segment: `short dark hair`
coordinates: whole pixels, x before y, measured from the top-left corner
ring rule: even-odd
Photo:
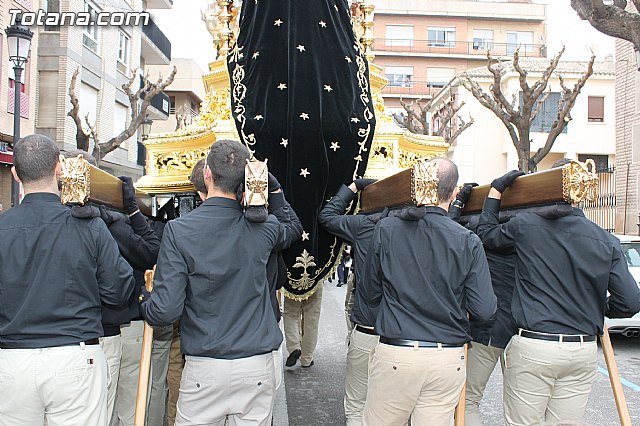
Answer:
[[[441,157],[437,157],[430,160],[430,162],[439,162],[437,176],[439,181],[437,191],[438,203],[443,203],[448,201],[456,187],[459,178],[457,166],[449,159]]]
[[[207,159],[203,158],[196,163],[192,169],[191,175],[189,176],[189,180],[195,187],[197,191],[205,194],[208,192],[204,181],[204,166]]]
[[[97,162],[95,158],[90,154],[86,151],[78,149],[68,149],[70,150],[65,150],[61,151],[61,154],[67,159],[72,158],[76,158],[80,155],[82,154],[84,159],[89,163],[94,166],[97,167]]]
[[[210,151],[207,158],[207,164],[211,170],[213,179],[214,186],[224,192],[235,194],[237,190],[244,181],[244,171],[246,162],[250,157],[248,149],[243,145],[237,141],[224,139],[215,142],[211,147]]]
[[[40,134],[33,134],[22,138],[14,145],[13,152],[13,160],[17,175],[23,183],[30,183],[53,177],[55,173],[55,167],[59,160],[60,150],[56,143],[48,137]]]
[[[554,162],[551,168],[556,168],[561,167],[574,161],[568,158],[563,158]]]

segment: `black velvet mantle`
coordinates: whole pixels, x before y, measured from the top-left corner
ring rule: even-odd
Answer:
[[[364,174],[375,127],[374,111],[370,94],[368,64],[355,39],[347,0],[245,0],[242,6],[238,39],[228,59],[232,93],[232,111],[240,137],[260,160],[267,158],[269,169],[281,183],[287,198],[300,218],[304,229],[303,238],[284,252],[289,279],[285,286],[285,294],[290,298],[303,299],[312,294],[334,265],[342,243],[320,227],[316,218],[324,203],[339,190],[340,185]]]

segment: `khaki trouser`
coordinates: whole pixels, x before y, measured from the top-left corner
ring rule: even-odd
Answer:
[[[47,424],[49,426],[107,426],[107,397],[108,367],[103,351],[99,345],[85,345],[84,343],[70,346],[36,349],[0,349],[0,426],[35,426]]]
[[[346,369],[344,407],[347,426],[360,426],[362,423],[362,415],[367,395],[368,382],[369,376],[369,364],[370,358],[378,342],[380,336],[365,334],[353,328],[350,339],[348,348]]]
[[[114,413],[114,408],[119,377],[120,367],[120,363],[122,355],[122,343],[120,335],[101,338],[99,340],[107,362],[109,373],[107,405],[107,422],[110,423]]]
[[[173,426],[175,422],[176,412],[176,406],[178,398],[181,377],[184,366],[184,358],[180,348],[179,324],[175,323],[173,330],[173,337],[170,350],[169,359],[169,365],[167,377],[169,392],[167,408],[167,423],[169,426]]]
[[[584,413],[592,385],[596,377],[597,367],[597,342],[575,343],[545,341],[521,337],[515,335],[505,350],[504,393],[505,421],[507,425],[535,425],[563,420],[580,420]]]
[[[467,360],[466,390],[465,421],[465,426],[482,426],[482,424],[479,407],[483,396],[486,385],[499,359],[501,359],[504,349],[484,345],[473,341],[468,349]]]
[[[232,360],[187,356],[182,378],[177,406],[176,426],[193,425],[223,426],[227,420],[229,426],[271,426],[273,405],[275,401],[275,377],[274,354],[269,353],[250,357]]]
[[[167,403],[167,396],[168,392],[167,377],[169,362],[169,353],[172,341],[173,333],[173,326],[167,326],[165,327],[154,327],[153,334],[153,342],[151,360],[151,380],[148,400],[147,417],[146,424],[149,426],[164,426]]]
[[[426,348],[398,347],[379,343],[374,352],[371,362],[367,397],[363,417],[363,426],[405,426],[411,416],[412,425],[423,426],[453,425],[454,411],[459,399],[465,379],[466,363],[464,357],[464,348]]]
[[[132,321],[130,324],[121,326],[122,356],[113,417],[110,422],[111,426],[133,426],[135,414],[135,407],[137,395],[140,361],[142,348],[142,339],[144,327],[144,322],[140,320],[138,321]]]
[[[322,285],[319,284],[317,291],[306,300],[300,301],[285,298],[283,319],[284,325],[286,344],[289,354],[295,350],[301,350],[300,362],[304,366],[309,365],[313,360],[313,355],[317,344],[318,330],[322,300]]]

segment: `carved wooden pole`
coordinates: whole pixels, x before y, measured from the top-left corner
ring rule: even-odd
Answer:
[[[621,382],[619,373],[608,331],[608,328],[605,322],[604,328],[604,332],[602,336],[600,336],[600,341],[607,367],[612,388],[621,426],[631,426],[631,418]]]
[[[153,338],[153,329],[145,320],[144,327],[138,386],[134,424],[134,426],[145,426],[146,411],[148,395],[151,364],[151,357]],[[153,269],[145,272],[145,286],[148,292],[151,292],[153,288],[153,280],[155,272],[155,265]]]

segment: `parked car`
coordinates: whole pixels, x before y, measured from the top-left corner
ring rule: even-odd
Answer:
[[[640,236],[614,235],[620,240],[624,255],[630,272],[640,287]],[[609,329],[609,333],[614,334],[622,334],[628,337],[640,337],[640,312],[631,318],[615,319],[605,319]]]

